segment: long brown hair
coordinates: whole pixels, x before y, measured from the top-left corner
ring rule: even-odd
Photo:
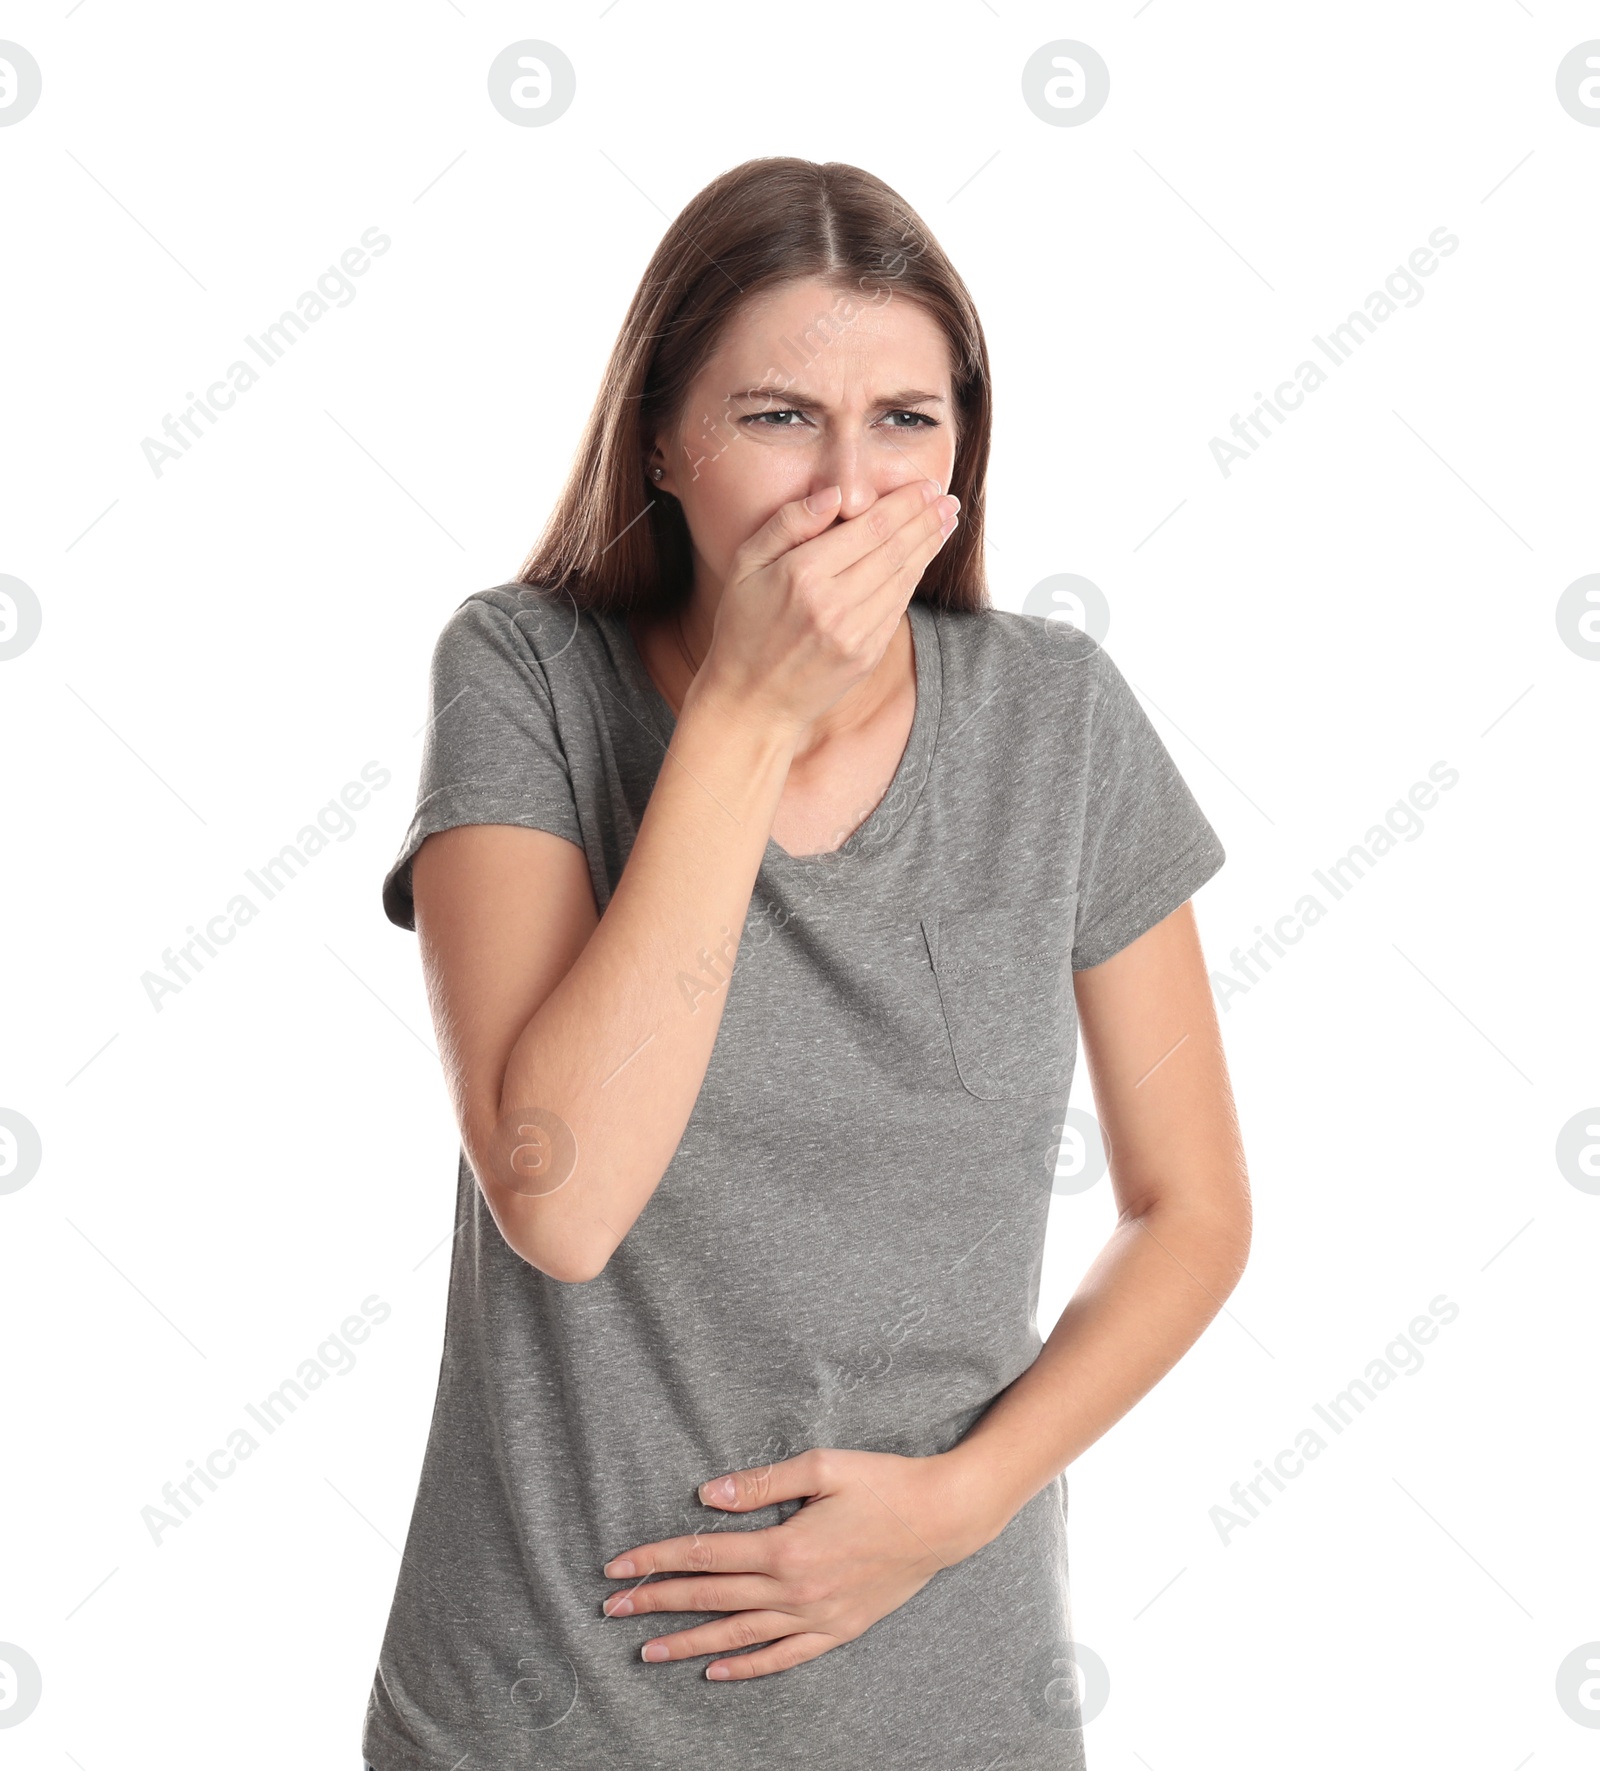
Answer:
[[[864,307],[899,297],[921,303],[948,340],[957,441],[949,490],[961,499],[961,522],[919,581],[914,597],[942,609],[976,610],[989,607],[983,564],[984,491],[990,442],[991,396],[986,344],[971,295],[931,233],[889,185],[853,164],[765,156],[731,168],[702,189],[667,228],[631,301],[567,479],[544,530],[515,581],[565,591],[580,607],[624,613],[657,611],[681,605],[693,587],[690,539],[681,506],[646,478],[645,457],[658,431],[675,426],[694,381],[741,302],[777,285],[816,277]]]

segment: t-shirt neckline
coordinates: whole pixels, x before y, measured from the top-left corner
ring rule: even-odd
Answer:
[[[899,764],[886,791],[868,816],[837,849],[806,855],[792,855],[769,837],[760,870],[774,877],[802,874],[848,862],[866,862],[891,845],[917,803],[929,773],[936,744],[942,696],[942,641],[935,610],[915,598],[907,604],[914,654],[916,700],[913,719]],[[665,749],[676,727],[676,716],[646,668],[623,612],[606,613],[625,674]]]

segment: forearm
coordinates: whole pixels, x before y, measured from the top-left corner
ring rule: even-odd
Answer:
[[[551,1110],[571,1129],[576,1166],[550,1191],[495,1190],[491,1201],[528,1259],[565,1277],[584,1278],[600,1270],[644,1207],[676,1150],[704,1080],[756,877],[788,771],[794,736],[691,689],[614,895],[580,955],[528,1023],[509,1055],[500,1104],[499,1163],[514,1149],[516,1116],[531,1105]]]
[[[1243,1270],[1250,1236],[1245,1215],[1202,1210],[1173,1199],[1121,1220],[1063,1312],[1035,1362],[998,1396],[963,1439],[940,1458],[979,1547],[996,1536],[1018,1509],[1108,1430],[1178,1362],[1221,1308]]]

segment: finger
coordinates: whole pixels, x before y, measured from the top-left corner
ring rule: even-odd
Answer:
[[[734,1472],[701,1484],[697,1494],[704,1504],[715,1505],[725,1511],[754,1510],[781,1500],[812,1497],[827,1490],[827,1481],[823,1463],[817,1452],[812,1450],[784,1460]]]
[[[630,1579],[660,1572],[712,1573],[717,1572],[768,1573],[772,1566],[771,1540],[782,1527],[733,1531],[719,1529],[661,1541],[631,1549],[606,1564],[601,1572],[611,1578]]]
[[[607,1596],[601,1607],[606,1616],[626,1616],[657,1612],[692,1611],[739,1611],[771,1604],[776,1596],[772,1577],[746,1574],[714,1578],[653,1580]]]
[[[650,1640],[641,1645],[641,1658],[651,1661],[681,1660],[704,1654],[713,1654],[775,1641],[795,1627],[795,1618],[779,1612],[754,1610]]]
[[[713,1662],[706,1670],[706,1677],[716,1680],[750,1678],[781,1671],[815,1658],[839,1645],[837,1639],[813,1632],[785,1636],[781,1641],[752,1652]]]
[[[822,534],[835,520],[840,508],[841,488],[834,486],[784,504],[736,550],[742,566],[747,572],[759,569],[796,547]]]
[[[883,545],[886,540],[920,519],[944,491],[937,481],[926,479],[905,483],[882,495],[860,515],[832,526],[803,544],[804,559],[825,575],[840,577]]]
[[[925,570],[958,524],[959,512],[948,514],[942,500],[936,500],[901,528],[887,536],[881,545],[840,576],[841,590],[848,603],[860,610],[863,621],[875,626],[904,610]]]

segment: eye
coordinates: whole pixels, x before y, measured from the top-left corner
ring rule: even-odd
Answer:
[[[796,409],[775,409],[742,416],[740,423],[768,428],[798,428],[782,421],[790,418],[805,421],[805,414]],[[906,429],[927,427],[937,429],[939,421],[929,415],[906,409],[902,409],[885,415],[890,418],[905,418],[913,421],[908,424],[891,424],[887,428]]]

